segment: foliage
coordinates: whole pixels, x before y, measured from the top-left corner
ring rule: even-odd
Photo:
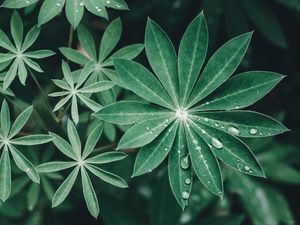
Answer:
[[[280,14],[288,13],[290,21],[298,18],[299,4],[296,0],[285,1],[215,0],[204,1],[180,0],[153,1],[141,2],[132,0],[130,4],[131,12],[124,0],[44,0],[5,0],[0,3],[0,99],[2,103],[0,114],[0,225],[23,224],[33,225],[70,223],[75,224],[98,224],[100,219],[106,225],[240,225],[245,224],[262,225],[297,224],[297,204],[294,200],[300,183],[299,160],[297,149],[297,107],[287,98],[294,95],[299,79],[295,78],[297,67],[295,45],[297,34],[292,35]],[[254,39],[251,26],[258,31]],[[282,122],[292,128],[293,132],[282,134],[290,130]],[[108,23],[109,11],[114,19]],[[151,16],[147,20],[144,31],[145,15]],[[266,114],[277,115],[275,120]],[[155,21],[165,27],[166,33]],[[278,47],[268,46],[267,41]],[[284,113],[275,114],[284,108]],[[281,71],[276,73],[264,70]],[[84,13],[86,8],[90,13]]]

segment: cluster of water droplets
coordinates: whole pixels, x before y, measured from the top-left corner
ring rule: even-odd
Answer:
[[[253,172],[250,167],[251,166],[246,165],[242,163],[241,163],[239,159],[237,159],[237,169],[240,171],[242,171],[252,174]]]

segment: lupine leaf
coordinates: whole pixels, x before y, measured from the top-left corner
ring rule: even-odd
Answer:
[[[54,138],[53,141],[54,145],[64,154],[69,157],[75,160],[77,160],[73,150],[70,144],[62,138],[54,133],[49,132],[50,135]]]
[[[1,111],[1,121],[0,119],[2,131],[5,137],[9,134],[10,128],[10,113],[8,105],[6,101],[4,100],[2,104]]]
[[[81,171],[81,175],[83,191],[84,196],[87,207],[89,211],[93,217],[97,218],[99,213],[99,207],[97,197],[91,181],[88,174],[84,168],[82,168]]]
[[[94,149],[101,135],[103,128],[103,126],[104,125],[100,124],[96,126],[89,135],[87,141],[86,141],[82,156],[83,160],[84,159],[91,154],[90,153],[94,150]]]
[[[71,168],[72,167],[76,166],[77,163],[76,162],[72,162],[56,161],[52,161],[54,162],[50,162],[42,164],[37,167],[37,171],[40,173],[48,173],[55,172]]]
[[[22,51],[26,51],[28,48],[32,46],[32,45],[37,39],[40,33],[40,28],[37,26],[35,26],[31,28],[27,34],[23,43],[22,47]]]
[[[71,61],[81,65],[84,65],[89,62],[89,60],[88,58],[77,51],[73,49],[64,47],[60,47],[62,48],[59,48],[60,52],[67,58]]]
[[[94,42],[94,40],[91,34],[85,26],[81,25],[80,25],[77,30],[77,33],[79,41],[82,46],[82,47],[92,59],[96,61],[97,60],[96,49]],[[87,0],[85,1],[89,1],[91,0]]]
[[[14,42],[16,46],[16,48],[19,52],[21,50],[21,46],[23,41],[23,22],[20,16],[17,11],[14,11],[14,12],[11,19],[11,31]]]
[[[15,0],[6,0],[1,6],[1,7],[12,8],[13,8],[13,9],[26,7],[35,3],[39,1],[40,0],[29,0],[25,1]]]
[[[36,135],[30,135],[22,137],[16,138],[10,141],[12,144],[19,145],[38,145],[42,144],[47,143],[53,140],[53,139],[54,138],[49,135],[40,134]]]
[[[139,176],[146,173],[150,172],[153,170],[165,159],[172,148],[174,140],[176,135],[178,124],[178,122],[174,122],[174,123],[169,125],[159,136],[159,137],[149,144],[141,148],[138,152],[135,162],[133,176]]]
[[[66,5],[66,15],[68,20],[71,24],[73,28],[76,28],[80,22],[83,16],[84,10],[84,5],[82,4],[82,0],[71,0],[73,1],[67,0]]]
[[[74,184],[77,177],[79,171],[79,167],[76,167],[65,180],[60,186],[55,193],[52,200],[52,207],[55,207],[61,204],[69,194]]]
[[[72,148],[78,160],[81,156],[81,142],[77,131],[73,123],[69,120],[68,119],[67,129],[68,137],[70,141]]]
[[[116,152],[109,152],[103,153],[87,159],[86,162],[92,164],[102,164],[114,162],[121,160],[127,157],[128,156],[125,153],[121,152],[114,151]]]
[[[47,1],[48,0],[44,1],[39,12],[38,21],[38,25],[40,26],[46,23],[52,19],[59,14],[62,10],[65,4],[66,0],[57,0]]]
[[[7,146],[5,146],[0,159],[0,199],[4,202],[7,200],[10,194],[11,190],[11,168],[10,164],[9,153],[7,149]]]
[[[131,101],[119,101],[121,102],[114,103],[108,106],[107,106],[96,113],[94,114],[97,118],[113,123],[122,125],[138,123],[149,119],[167,115],[172,116],[171,112],[155,106],[156,105],[151,105],[143,103]]]

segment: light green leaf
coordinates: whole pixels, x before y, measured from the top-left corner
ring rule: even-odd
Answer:
[[[211,93],[230,77],[236,69],[242,60],[244,56],[249,45],[252,34],[252,32],[246,33],[239,36],[230,40],[217,50],[208,62],[199,78],[193,91],[192,92],[188,102],[189,107],[193,105]]]
[[[82,168],[81,171],[82,184],[83,192],[86,204],[89,211],[94,218],[97,218],[99,214],[99,207],[97,197],[94,189],[92,183],[88,174],[84,168]]]
[[[53,110],[53,112],[55,112],[65,105],[70,99],[71,99],[72,95],[69,95],[67,96],[58,102],[55,106]]]
[[[101,105],[94,101],[88,98],[81,94],[77,94],[77,95],[82,102],[89,108],[94,112],[99,111],[102,107]]]
[[[120,188],[127,188],[128,186],[125,180],[116,175],[101,169],[95,166],[91,165],[86,165],[86,168],[92,173],[96,176],[104,181],[113,185]]]
[[[130,128],[122,137],[119,143],[118,148],[118,149],[131,148],[135,148],[143,146],[150,143],[151,142],[175,119],[175,116],[174,118],[167,116],[161,116],[163,117],[159,117],[152,119],[147,120],[137,124]]]
[[[78,160],[79,159],[81,158],[81,142],[77,131],[73,123],[69,120],[68,119],[67,128],[68,138],[69,138],[72,148]]]
[[[60,50],[60,51],[65,57],[71,61],[81,65],[84,65],[89,62],[90,59],[89,59],[76,50],[70,48],[62,47],[58,49]]]
[[[142,44],[133,44],[128,46],[127,46],[120,49],[111,55],[111,57],[110,57],[101,64],[104,66],[113,66],[113,58],[121,58],[129,60],[136,58],[143,50],[144,49],[144,45]]]
[[[53,139],[54,138],[49,135],[42,134],[39,134],[35,135],[30,135],[22,137],[17,138],[10,140],[10,143],[17,145],[28,145],[28,146],[44,144],[49,142],[53,140]]]
[[[10,144],[9,148],[14,160],[14,161],[19,169],[25,172],[28,176],[33,182],[38,183],[40,182],[40,178],[38,173],[33,165],[18,149],[11,145]]]
[[[115,152],[109,152],[103,153],[87,159],[86,162],[90,164],[102,164],[114,162],[119,161],[127,157],[127,155],[125,153],[121,152],[113,151]]]
[[[11,190],[11,167],[10,163],[9,154],[7,147],[8,146],[5,146],[1,156],[0,163],[0,199],[4,202],[7,200],[10,194]]]
[[[72,96],[71,109],[71,116],[75,124],[77,125],[79,121],[79,115],[78,110],[77,99],[75,95]]]
[[[36,40],[38,37],[40,33],[40,29],[37,25],[33,27],[32,27],[27,34],[25,38],[24,42],[22,46],[22,50],[23,52],[27,50],[28,48],[32,46],[32,45]]]
[[[202,11],[190,24],[185,32],[183,37],[180,43],[178,59],[178,75],[179,79],[181,100],[183,104],[185,104],[196,82],[205,59],[208,46],[208,30],[204,16]]]
[[[35,207],[37,204],[39,199],[40,189],[40,185],[35,183],[33,183],[30,187],[27,194],[28,208],[28,210],[32,211]]]
[[[40,0],[29,0],[25,1],[15,0],[7,0],[0,6],[2,7],[14,9],[26,7],[31,5],[39,1]]]
[[[38,72],[43,73],[43,70],[41,68],[37,63],[30,59],[26,57],[23,58],[24,61],[29,67]]]
[[[178,125],[178,121],[173,122],[175,123],[169,125],[159,136],[159,137],[149,144],[143,147],[139,150],[135,160],[133,176],[134,177],[142,175],[146,173],[152,172],[155,168],[159,166],[161,163],[167,156],[172,148],[173,144],[177,131]]]
[[[247,72],[234,76],[227,81],[222,85],[213,93],[203,100],[203,104],[199,106],[194,108],[193,110],[226,110],[237,109],[249,106],[259,100],[263,97],[279,83],[284,77],[281,75],[276,73],[260,71],[255,71],[253,72]]]
[[[108,17],[107,12],[105,8],[105,6],[103,2],[103,1],[86,0],[83,0],[84,4],[88,11],[89,11],[95,15],[106,18],[107,19]]]
[[[40,173],[50,173],[59,171],[63,170],[68,169],[77,165],[77,162],[72,162],[56,161],[52,161],[54,162],[49,162],[42,164],[37,167],[37,171]]]
[[[25,86],[26,81],[27,77],[27,75],[28,73],[23,60],[18,59],[18,76],[21,83],[21,84]]]
[[[48,57],[55,55],[55,52],[54,52],[50,50],[38,50],[36,51],[28,52],[24,54],[27,57],[36,59],[40,59]]]
[[[8,70],[4,79],[3,86],[4,90],[6,90],[11,84],[15,78],[17,74],[18,66],[18,62],[16,58],[15,60]]]
[[[151,72],[141,65],[137,63],[128,60],[120,59],[114,59],[114,65],[119,76],[124,84],[132,91],[139,96],[149,101],[162,106],[168,108],[172,109],[173,108],[170,104],[171,100],[159,82],[154,76]]]
[[[66,62],[62,61],[62,69],[64,77],[66,80],[69,86],[73,89],[74,87],[74,81],[73,79],[71,70],[69,66]]]
[[[54,139],[52,140],[55,146],[65,155],[77,161],[77,159],[72,148],[70,144],[62,138],[54,133],[49,132],[49,133]]]
[[[100,82],[96,82],[90,85],[84,87],[78,90],[82,93],[95,93],[103,91],[110,89],[114,86],[114,83],[109,81],[98,81]]]
[[[1,121],[1,126],[4,137],[7,137],[10,131],[10,113],[8,105],[6,101],[7,100],[4,100],[1,107],[1,118],[0,123]]]
[[[82,157],[84,160],[87,156],[91,155],[90,154],[94,149],[102,133],[103,128],[103,124],[102,123],[98,125],[92,130],[92,131],[89,135],[85,144],[85,145],[83,152]]]
[[[114,0],[110,1],[104,1],[105,6],[107,7],[116,9],[121,10],[127,10],[129,9],[125,1],[123,0]]]
[[[265,177],[264,173],[259,163],[247,145],[246,146],[243,142],[227,133],[211,127],[206,126],[203,122],[192,122],[193,126],[204,140],[212,146],[211,149],[216,156],[220,159],[226,164],[239,171],[250,175],[261,177]]]
[[[170,182],[171,189],[175,198],[183,210],[188,204],[188,200],[191,192],[192,186],[193,181],[192,168],[189,164],[185,164],[186,161],[184,159],[187,157],[188,153],[187,145],[183,127],[183,124],[179,124],[179,129],[176,136],[175,140],[169,155],[168,164],[169,184]],[[181,163],[184,163],[182,167]]]
[[[80,22],[83,16],[84,10],[84,5],[82,4],[82,0],[67,0],[66,5],[66,15],[68,20],[71,24],[74,29],[76,29],[76,28]]]
[[[176,106],[178,105],[178,97],[179,91],[177,69],[177,59],[176,52],[172,43],[166,33],[152,20],[148,19],[147,24],[145,38],[145,47],[147,56],[150,64],[153,70],[164,87],[172,99]]]
[[[1,64],[7,62],[11,62],[11,60],[15,58],[15,55],[13,54],[8,54],[0,53],[0,62]]]
[[[21,50],[21,46],[23,41],[23,22],[18,12],[16,11],[14,11],[12,15],[11,22],[10,27],[11,25],[11,32],[13,39],[15,43],[16,48],[19,52]]]
[[[86,51],[90,58],[96,62],[97,60],[96,49],[92,35],[86,27],[82,25],[79,25],[77,29],[77,33],[79,41],[83,49]],[[85,7],[86,5],[87,7],[86,2],[88,2],[93,0],[85,0]],[[102,1],[98,1],[96,2],[100,2]]]
[[[24,110],[16,119],[13,124],[10,131],[9,136],[11,138],[15,136],[15,135],[19,133],[24,126],[28,120],[33,110],[33,106],[30,106]]]
[[[55,207],[61,204],[66,198],[70,192],[75,182],[79,171],[79,167],[76,167],[65,180],[60,186],[56,192],[55,193],[52,200],[52,207]]]
[[[0,29],[0,47],[1,47],[12,52],[17,52],[17,50],[16,49],[8,38],[6,34]]]
[[[40,11],[39,10],[38,22],[38,26],[40,26],[46,23],[52,19],[59,14],[62,10],[65,4],[66,0],[51,0],[53,1],[46,0],[42,5]]]
[[[223,181],[218,162],[208,145],[194,128],[186,124],[185,129],[186,135],[189,153],[190,153],[190,159],[194,170],[197,176],[204,186],[213,193],[221,197],[222,199],[223,193]]]
[[[101,109],[101,110],[94,114],[98,119],[106,121],[110,123],[116,123],[114,124],[124,125],[138,123],[150,119],[162,116],[172,116],[172,112],[156,106],[143,103],[139,102],[129,101],[121,101],[112,104]]]
[[[113,20],[106,29],[104,33],[100,44],[99,55],[99,62],[103,62],[108,56],[116,46],[120,39],[122,31],[122,24],[120,18],[116,18],[118,19]]]
[[[203,122],[207,125],[227,132],[232,135],[244,137],[265,137],[279,134],[288,131],[286,127],[279,122],[265,115],[259,113],[248,111],[233,111],[229,112],[204,112],[194,113],[198,116],[195,119]]]

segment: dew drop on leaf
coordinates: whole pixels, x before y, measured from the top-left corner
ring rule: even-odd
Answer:
[[[182,158],[180,164],[182,169],[188,169],[190,165],[190,160],[188,154],[186,157]]]
[[[251,170],[250,169],[250,167],[248,166],[244,166],[244,169],[247,171]]]
[[[191,180],[188,178],[185,179],[185,184],[189,185],[190,183],[191,185]]]
[[[220,149],[223,147],[223,143],[218,139],[214,137],[211,138],[211,143],[215,148]]]
[[[183,192],[182,193],[182,198],[184,199],[188,199],[190,196],[189,192],[185,191]]]
[[[239,135],[240,132],[238,128],[231,126],[230,127],[229,126],[227,130],[230,134],[235,135]]]
[[[257,129],[253,128],[251,128],[249,132],[251,132],[249,133],[253,135],[257,133]]]

